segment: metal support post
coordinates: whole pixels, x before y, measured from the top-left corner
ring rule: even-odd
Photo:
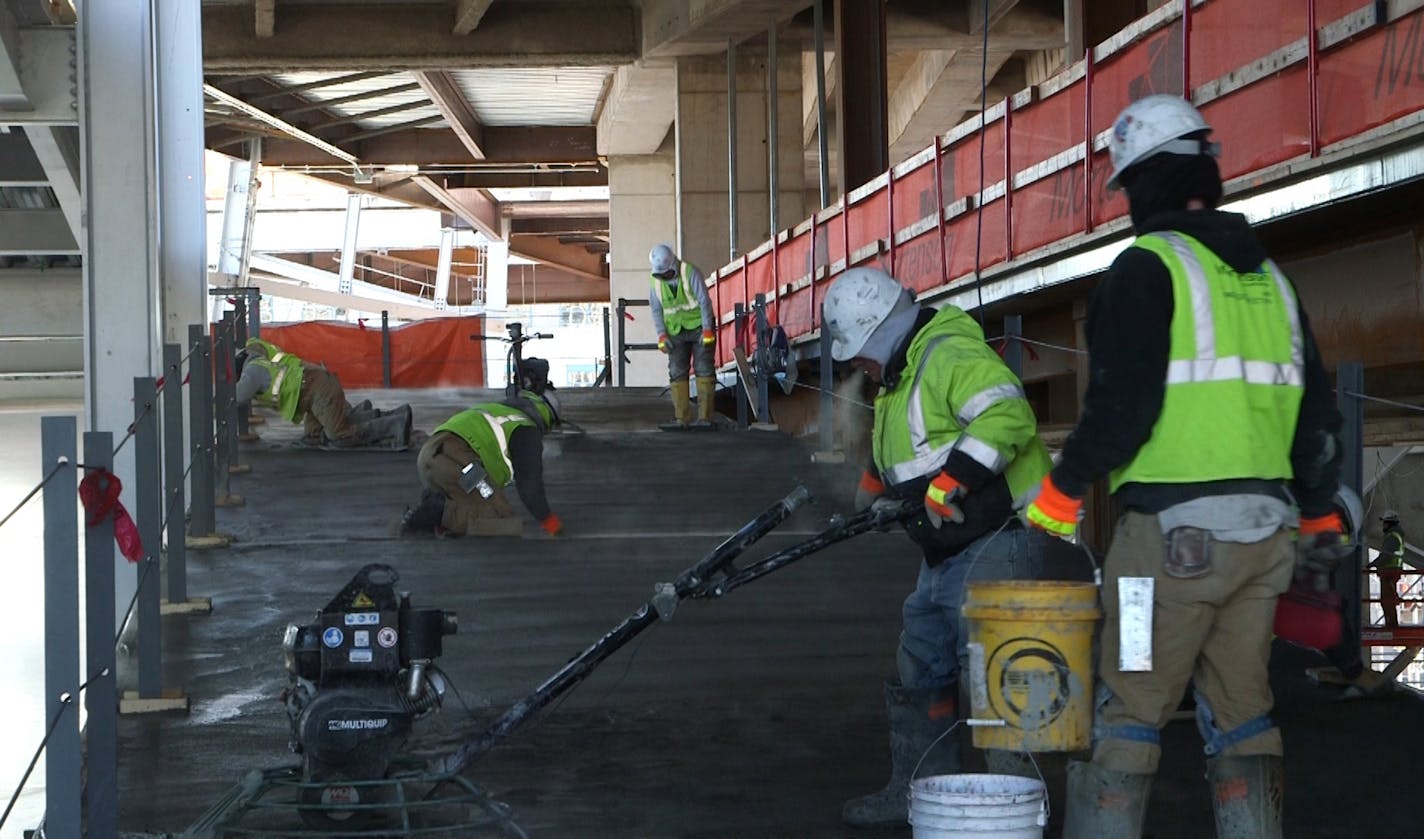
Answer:
[[[85,727],[85,777],[83,785],[87,835],[93,839],[114,839],[117,835],[117,698],[113,628],[116,618],[115,595],[115,555],[113,518],[107,515],[96,524],[87,527],[85,534],[86,645],[87,663],[83,671],[90,682],[84,697],[87,716]],[[84,436],[84,467],[91,471],[110,471],[112,467],[113,439],[111,432],[86,432]]]
[[[235,439],[233,426],[232,407],[234,396],[234,384],[228,377],[232,355],[231,344],[231,312],[226,312],[218,326],[213,346],[214,366],[215,470],[216,482],[215,505],[220,507],[239,506],[243,503],[242,497],[231,494],[230,477],[234,470],[234,459]]]
[[[618,323],[617,328],[618,360],[617,365],[618,379],[617,383],[620,388],[626,387],[626,368],[627,360],[625,348],[626,344],[626,315],[627,303],[626,299],[620,297],[617,301],[617,311]]]
[[[609,307],[603,307],[603,314],[604,352],[602,378],[606,386],[612,386],[612,377],[611,373],[612,361],[610,311]]]
[[[1022,315],[1010,315],[1004,317],[1003,338],[1005,343],[1003,355],[1005,363],[1013,373],[1015,377],[1022,381],[1023,375],[1023,346],[1020,340],[1022,336]]]
[[[141,699],[157,698],[161,693],[161,634],[159,577],[163,509],[158,427],[156,380],[151,377],[136,377],[133,382],[135,469],[135,497],[137,501],[137,524],[144,551],[143,560],[137,565],[138,595],[135,616],[138,627],[138,694]]]
[[[246,346],[248,335],[248,298],[245,292],[235,298],[233,314],[234,337],[233,342],[234,354]],[[236,405],[236,424],[238,440],[248,442],[256,440],[256,436],[249,430],[249,404]]]
[[[246,298],[247,320],[247,337],[261,337],[261,315],[260,311],[261,297],[261,289],[248,287],[243,290]]]
[[[769,407],[770,357],[770,347],[771,331],[767,319],[765,294],[759,293],[754,296],[754,305],[756,320],[756,355],[755,376],[757,387],[757,415],[760,424],[770,424],[772,420]]]
[[[239,408],[235,398],[236,374],[235,356],[238,346],[238,328],[244,318],[240,318],[236,311],[228,311],[223,314],[224,350],[218,357],[220,375],[218,379],[224,383],[224,399],[222,406],[226,435],[225,443],[228,454],[228,471],[232,474],[243,474],[251,471],[251,466],[240,463]]]
[[[388,310],[381,310],[381,340],[383,383],[384,389],[390,389],[392,384],[391,342],[390,338],[389,315]]]
[[[816,105],[817,117],[819,192],[820,206],[823,210],[829,203],[828,143],[827,132],[829,125],[827,114],[824,36],[825,30],[823,0],[815,0],[813,13],[814,35],[814,48],[816,72]],[[814,273],[814,253],[813,255],[813,275]]]
[[[42,417],[41,474],[47,476],[54,472],[43,494],[44,539],[44,682],[46,719],[57,721],[46,747],[46,834],[58,836],[80,836],[81,745],[78,708],[65,707],[78,702],[76,676],[80,671],[78,625],[79,603],[76,492],[76,443],[77,423],[75,417]]]
[[[750,398],[742,371],[743,367],[739,365],[736,381],[737,422],[739,428],[747,428],[749,423],[748,408]],[[744,340],[747,313],[743,303],[734,303],[734,331],[736,347],[745,351]]]
[[[1364,391],[1363,365],[1359,362],[1343,362],[1338,365],[1336,380],[1337,406],[1343,418],[1340,439],[1342,450],[1339,483],[1359,493],[1363,483],[1363,446],[1364,404],[1360,396]],[[1361,592],[1362,560],[1363,549],[1357,546],[1353,554],[1339,565],[1335,577],[1335,587],[1345,604],[1342,646],[1352,654],[1360,648],[1364,603]]]
[[[188,337],[191,355],[189,360],[190,380],[190,445],[192,502],[189,532],[192,538],[201,539],[211,536],[215,531],[214,489],[213,482],[213,376],[211,338],[202,325],[189,325]]]
[[[738,253],[738,171],[737,126],[737,49],[736,42],[729,38],[726,51],[727,69],[727,115],[728,171],[728,195],[729,261],[737,259]]]
[[[183,405],[181,349],[177,344],[165,344],[163,350],[164,374],[163,404],[164,508],[167,525],[167,569],[168,599],[170,603],[185,603],[187,599],[186,570],[184,467],[185,459],[183,421]]]
[[[823,327],[820,332],[819,345],[820,399],[819,433],[820,441],[820,452],[827,455],[835,451],[835,408],[833,399],[834,375],[832,352],[832,339],[829,331]]]

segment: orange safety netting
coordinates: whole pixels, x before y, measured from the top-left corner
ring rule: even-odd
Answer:
[[[392,385],[396,387],[485,386],[483,343],[470,338],[483,333],[483,316],[466,316],[417,321],[389,328]],[[374,388],[383,386],[382,330],[363,325],[321,321],[279,325],[263,324],[261,337],[309,362],[323,364],[338,376],[344,388]]]

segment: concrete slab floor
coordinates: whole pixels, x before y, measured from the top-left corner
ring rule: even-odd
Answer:
[[[191,714],[121,719],[121,826],[130,831],[180,831],[250,769],[289,765],[280,642],[286,624],[306,622],[361,566],[372,561],[393,564],[416,604],[459,612],[460,632],[446,639],[440,664],[458,691],[438,715],[419,724],[411,752],[435,755],[475,733],[651,597],[654,582],[671,580],[757,513],[803,482],[817,499],[744,555],[748,562],[821,530],[831,512],[847,510],[858,468],[811,464],[812,445],[772,431],[674,435],[649,430],[670,411],[658,389],[561,391],[566,414],[587,432],[551,438],[545,464],[550,502],[567,526],[566,538],[549,538],[527,519],[523,539],[395,540],[388,528],[419,494],[413,451],[336,453],[290,449],[300,430],[279,420],[257,427],[263,438],[241,452],[253,472],[231,479],[248,506],[218,511],[219,528],[239,537],[230,549],[190,554],[189,593],[213,598],[213,614],[164,618],[165,684],[192,698]],[[889,771],[880,684],[892,671],[901,600],[913,584],[919,556],[902,533],[872,534],[817,554],[714,602],[690,602],[612,657],[561,702],[536,715],[466,773],[513,809],[514,819],[534,837],[875,837],[839,824],[841,801],[880,787]],[[1343,704],[1298,676],[1308,656],[1281,650],[1278,718],[1286,735],[1288,837],[1417,836],[1417,820],[1392,809],[1384,779],[1417,777],[1424,708],[1413,695]],[[1168,726],[1163,767],[1154,791],[1148,831],[1155,837],[1200,837],[1212,834],[1199,739],[1190,722]],[[418,427],[427,431],[486,391],[357,391],[381,408],[410,400]],[[1061,785],[1048,760],[1055,815],[1061,811]],[[879,835],[907,838],[909,827]]]

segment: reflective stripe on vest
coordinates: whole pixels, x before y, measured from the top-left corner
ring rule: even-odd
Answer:
[[[489,423],[491,430],[495,436],[499,451],[508,475],[513,476],[514,468],[509,453],[509,436],[510,432],[505,429],[505,424],[528,424],[528,421],[515,416],[507,415],[496,415],[483,411],[479,411],[480,415]],[[489,464],[483,464],[488,472]]]
[[[949,336],[940,336],[930,340],[920,358],[912,385],[907,410],[907,418],[913,455],[911,459],[885,467],[882,473],[891,485],[896,484],[941,470],[952,450],[960,450],[994,473],[1002,471],[1007,461],[998,450],[962,431],[957,437],[933,448],[929,444],[929,433],[925,423],[921,380],[925,366],[937,344]],[[964,403],[956,417],[962,428],[969,425],[972,421],[995,404],[1006,399],[1026,399],[1021,386],[1000,383],[976,394]]]
[[[671,284],[655,276],[651,277],[654,293],[658,295],[663,311],[664,325],[669,335],[700,330],[702,325],[701,306],[693,288],[692,275],[692,267],[684,261],[681,266],[679,283]]]
[[[435,429],[432,434],[444,431],[457,435],[467,443],[484,466],[492,485],[505,486],[513,479],[513,466],[509,451],[509,441],[514,429],[520,426],[538,427],[522,411],[502,404],[481,404],[456,414]]]
[[[1149,439],[1131,461],[1112,473],[1109,485],[1114,492],[1124,483],[1191,483],[1238,478],[1278,479],[1292,477],[1290,455],[1304,382],[1304,342],[1294,290],[1276,265],[1268,259],[1257,272],[1236,272],[1202,244],[1182,233],[1166,232],[1140,236],[1132,245],[1158,255],[1171,276],[1174,303],[1162,410]]]

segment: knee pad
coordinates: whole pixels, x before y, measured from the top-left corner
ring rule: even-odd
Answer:
[[[1209,757],[1214,757],[1235,745],[1270,731],[1275,728],[1273,721],[1267,713],[1248,720],[1230,731],[1222,731],[1216,724],[1214,714],[1205,696],[1198,691],[1194,691],[1197,726],[1204,742],[1204,753]]]

